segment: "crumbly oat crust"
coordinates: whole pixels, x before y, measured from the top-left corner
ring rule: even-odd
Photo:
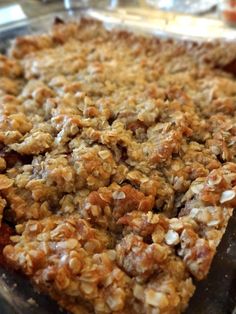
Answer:
[[[16,226],[17,235],[11,237],[12,243],[4,247],[4,254],[7,264],[25,273],[42,290],[50,294],[60,305],[73,313],[137,313],[141,314],[178,313],[183,312],[195,289],[192,279],[200,280],[206,277],[214,255],[236,203],[236,158],[235,100],[236,82],[232,75],[223,69],[236,57],[236,46],[232,44],[213,43],[201,44],[146,38],[118,31],[106,31],[100,23],[90,20],[83,20],[79,23],[56,23],[49,34],[22,37],[15,40],[8,55],[0,57],[0,141],[1,145],[0,168],[0,219],[11,220]]]

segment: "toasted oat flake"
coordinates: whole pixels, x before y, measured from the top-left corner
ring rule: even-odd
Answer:
[[[3,190],[8,188],[12,186],[14,182],[13,180],[9,178],[5,175],[0,174],[0,190]]]
[[[200,208],[192,208],[190,212],[190,214],[192,217],[196,217],[199,213],[201,210]]]
[[[141,301],[143,301],[144,295],[144,290],[142,286],[138,284],[135,284],[134,289],[133,288],[135,298],[136,298]]]
[[[151,289],[147,289],[149,290],[145,291],[145,299],[148,304],[155,307],[162,309],[168,306],[168,299],[166,295],[164,293],[155,291]]]
[[[123,309],[124,305],[124,291],[119,288],[109,296],[107,300],[107,303],[109,307],[112,311],[118,311]]]
[[[57,244],[58,248],[62,248],[65,249],[63,248],[74,249],[78,244],[78,240],[76,239],[68,239],[67,241],[59,242]]]
[[[203,184],[195,184],[197,185],[192,185],[191,188],[192,192],[196,194],[199,194],[202,190],[204,186]]]
[[[165,236],[165,242],[169,245],[174,245],[178,244],[180,240],[179,237],[178,233],[177,232],[173,230],[169,230]]]
[[[28,304],[36,306],[34,305],[37,305],[36,301],[32,298],[29,298],[27,301]]]
[[[81,268],[81,261],[77,258],[71,258],[69,262],[69,266],[72,270],[72,272],[76,274],[80,272]]]
[[[113,199],[117,200],[121,200],[126,198],[126,194],[122,191],[116,191],[112,193],[112,195]]]
[[[110,155],[109,151],[103,150],[105,151],[100,151],[99,150],[98,155],[104,160],[110,157]]]
[[[211,178],[208,180],[208,184],[212,186],[217,185],[222,181],[222,177],[218,176],[214,176],[216,177]]]
[[[236,192],[233,190],[228,190],[224,191],[221,195],[220,200],[221,205],[222,204],[226,202],[230,201],[234,199],[236,195]]]

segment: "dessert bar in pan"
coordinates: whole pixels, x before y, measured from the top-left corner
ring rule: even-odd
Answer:
[[[72,313],[158,314],[184,312],[195,289],[195,281],[206,277],[215,253],[236,203],[236,145],[235,111],[236,81],[228,71],[236,56],[236,45],[228,43],[198,43],[144,37],[123,31],[105,29],[101,23],[90,19],[65,23],[58,18],[49,33],[16,38],[6,56],[1,55],[0,70],[0,108],[1,112],[0,131],[1,152],[0,165],[0,210],[3,227],[8,222],[15,226],[15,232],[2,250],[6,265],[25,274],[39,290],[48,294],[62,307]]]

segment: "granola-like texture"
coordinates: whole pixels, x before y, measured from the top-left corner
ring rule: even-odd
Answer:
[[[24,273],[43,291],[51,295],[60,305],[73,313],[157,314],[182,313],[195,290],[193,279],[201,280],[206,277],[215,253],[236,203],[236,155],[235,102],[236,80],[226,69],[236,56],[236,44],[209,43],[204,44],[147,38],[121,31],[106,31],[100,23],[90,20],[82,20],[78,23],[56,23],[49,34],[22,37],[15,40],[7,56],[0,56],[0,221],[10,221],[15,224],[16,233],[3,251],[7,264]]]

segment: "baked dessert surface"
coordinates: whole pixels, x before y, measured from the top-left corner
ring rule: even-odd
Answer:
[[[1,112],[0,131],[1,154],[0,163],[0,219],[14,223],[17,234],[11,237],[12,244],[5,246],[3,252],[7,265],[25,273],[39,289],[51,295],[63,307],[73,313],[179,313],[184,311],[195,288],[193,281],[206,278],[214,255],[236,202],[235,125],[235,79],[227,70],[234,61],[236,54],[236,45],[228,43],[214,43],[200,44],[143,37],[121,31],[107,31],[98,21],[82,20],[78,23],[56,23],[48,34],[17,38],[6,56],[0,56],[0,108]]]

